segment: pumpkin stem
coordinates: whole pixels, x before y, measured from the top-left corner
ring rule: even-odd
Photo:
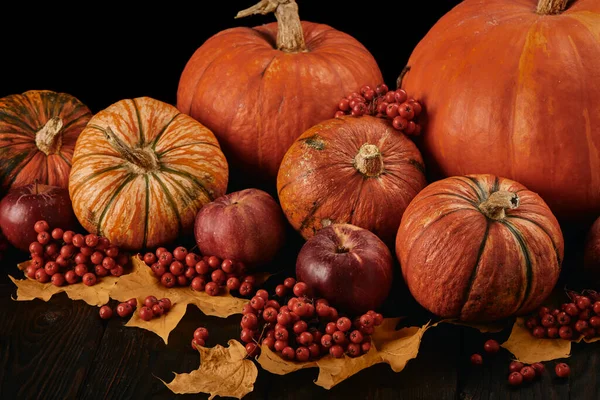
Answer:
[[[569,0],[539,0],[536,11],[539,14],[546,15],[559,14],[563,12],[566,8]]]
[[[279,50],[292,53],[307,51],[302,27],[298,11],[298,6],[295,0],[261,0],[259,3],[247,9],[238,12],[235,18],[239,18],[257,14],[265,15],[274,12],[278,24],[277,41],[276,45]]]
[[[159,169],[159,163],[155,152],[149,148],[132,148],[128,146],[118,137],[115,134],[109,126],[104,131],[106,138],[111,145],[123,158],[131,163],[135,172],[140,173],[150,172]]]
[[[62,139],[61,130],[63,126],[63,122],[61,118],[57,116],[50,118],[42,128],[36,132],[35,139],[36,145],[40,151],[47,155],[58,153],[62,145]]]
[[[403,80],[407,72],[410,71],[411,67],[408,65],[406,65],[402,70],[396,81],[396,83],[397,89],[401,89]]]
[[[383,158],[379,149],[376,145],[366,143],[362,145],[354,159],[354,167],[362,174],[367,177],[377,177],[383,172],[384,168]]]
[[[486,201],[482,202],[479,206],[480,211],[488,218],[494,220],[503,220],[506,216],[506,210],[518,208],[520,201],[520,199],[517,193],[506,191],[498,191],[491,194]]]

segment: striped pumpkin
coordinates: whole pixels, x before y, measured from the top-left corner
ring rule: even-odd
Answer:
[[[93,115],[88,107],[70,94],[43,90],[31,90],[20,94],[13,94],[0,99],[0,183],[2,190],[6,191],[12,186],[23,186],[37,181],[42,184],[67,188],[73,152],[77,138]]]
[[[148,97],[122,100],[97,113],[90,121],[79,137],[75,150],[69,184],[69,190],[75,213],[81,224],[87,231],[108,237],[113,243],[130,250],[139,250],[173,243],[181,234],[191,234],[197,211],[205,204],[226,193],[228,178],[228,165],[217,140],[211,131],[192,118],[179,112],[174,106]]]
[[[414,298],[424,307],[438,316],[471,321],[497,320],[508,316],[525,314],[540,306],[554,288],[559,276],[564,250],[563,236],[557,220],[541,197],[514,181],[489,175],[471,175],[446,178],[431,184],[415,197],[403,215],[396,241],[396,250],[405,280]]]

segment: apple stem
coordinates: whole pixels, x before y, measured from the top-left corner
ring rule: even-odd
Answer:
[[[480,211],[488,218],[494,220],[503,220],[506,216],[506,210],[518,208],[520,201],[519,196],[515,193],[508,191],[498,191],[491,194],[488,199],[480,204],[479,207]]]
[[[60,117],[56,116],[51,118],[50,118],[42,128],[36,132],[35,139],[36,145],[40,151],[47,155],[58,153],[62,145],[62,136],[60,133],[63,126],[63,121]]]
[[[365,143],[360,148],[354,160],[354,167],[362,174],[366,177],[376,177],[380,176],[384,169],[383,159],[380,150],[376,145]]]
[[[278,29],[276,47],[282,51],[292,53],[303,52],[307,51],[301,22],[298,11],[298,6],[295,0],[261,0],[259,3],[238,13],[235,18],[239,18],[257,14],[265,15],[274,12],[277,22]]]

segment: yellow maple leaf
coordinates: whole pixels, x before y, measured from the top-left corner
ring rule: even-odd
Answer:
[[[17,279],[9,275],[10,280],[17,286],[17,292],[14,300],[21,301],[29,301],[37,298],[47,302],[54,295],[58,293],[65,292],[68,297],[73,300],[84,300],[88,305],[99,306],[106,304],[110,298],[109,294],[119,278],[112,276],[100,277],[94,286],[87,286],[81,282],[74,284],[64,285],[59,287],[50,283],[41,283],[31,278]],[[22,270],[26,269],[30,261],[18,264],[18,268]]]
[[[274,374],[283,375],[302,369],[315,367],[319,368],[319,374],[315,384],[327,389],[331,388],[360,371],[378,363],[387,363],[396,372],[402,371],[408,362],[417,356],[422,337],[426,330],[433,326],[428,323],[421,327],[409,327],[395,330],[400,318],[386,318],[381,325],[377,327],[372,337],[372,345],[369,352],[358,357],[350,357],[345,355],[341,358],[333,358],[329,354],[315,361],[303,362],[304,363],[284,360],[280,355],[272,351],[266,346],[261,346],[261,353],[257,360],[264,369]]]
[[[175,374],[175,378],[169,383],[163,382],[170,390],[177,394],[198,393],[206,393],[210,394],[209,400],[216,396],[240,398],[253,391],[255,382],[258,375],[258,369],[252,360],[248,359],[245,347],[239,342],[235,340],[229,340],[227,348],[220,345],[211,348],[197,347],[200,354],[200,364],[199,368],[189,373]]]
[[[162,285],[145,263],[135,256],[132,259],[132,272],[122,276],[110,292],[110,297],[122,302],[135,297],[139,304],[143,304],[144,299],[148,296],[152,295],[158,298],[169,298],[173,305],[171,309],[161,317],[145,321],[140,318],[136,311],[125,326],[132,327],[137,327],[149,330],[157,334],[167,343],[169,334],[177,325],[184,315],[188,304],[196,305],[205,315],[222,317],[224,318],[234,314],[241,314],[244,305],[250,300],[235,297],[225,290],[223,294],[216,296],[211,296],[204,292],[195,291],[188,287],[178,287],[168,288]]]

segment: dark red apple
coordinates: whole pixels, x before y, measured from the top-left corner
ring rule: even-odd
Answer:
[[[320,230],[303,245],[297,257],[296,272],[297,279],[306,283],[311,297],[321,297],[327,299],[331,305],[352,315],[359,315],[369,310],[376,310],[381,306],[388,296],[391,289],[393,278],[393,260],[390,250],[380,238],[370,231],[350,224],[334,224]]]
[[[199,251],[203,254],[245,263],[247,267],[254,268],[264,265],[272,261],[283,246],[285,241],[286,221],[281,208],[271,195],[259,189],[250,188],[230,193],[220,197],[202,207],[196,216],[194,229],[195,237]]]
[[[584,250],[584,271],[585,279],[593,286],[600,285],[600,217],[593,224],[587,234]]]
[[[64,230],[77,230],[79,225],[73,211],[68,189],[64,188],[33,183],[28,185],[11,188],[4,198],[0,202],[0,228],[10,244],[20,250],[27,252],[29,248],[30,243],[37,240],[37,234],[34,229],[34,224],[40,220],[46,220],[52,229],[58,227]]]

